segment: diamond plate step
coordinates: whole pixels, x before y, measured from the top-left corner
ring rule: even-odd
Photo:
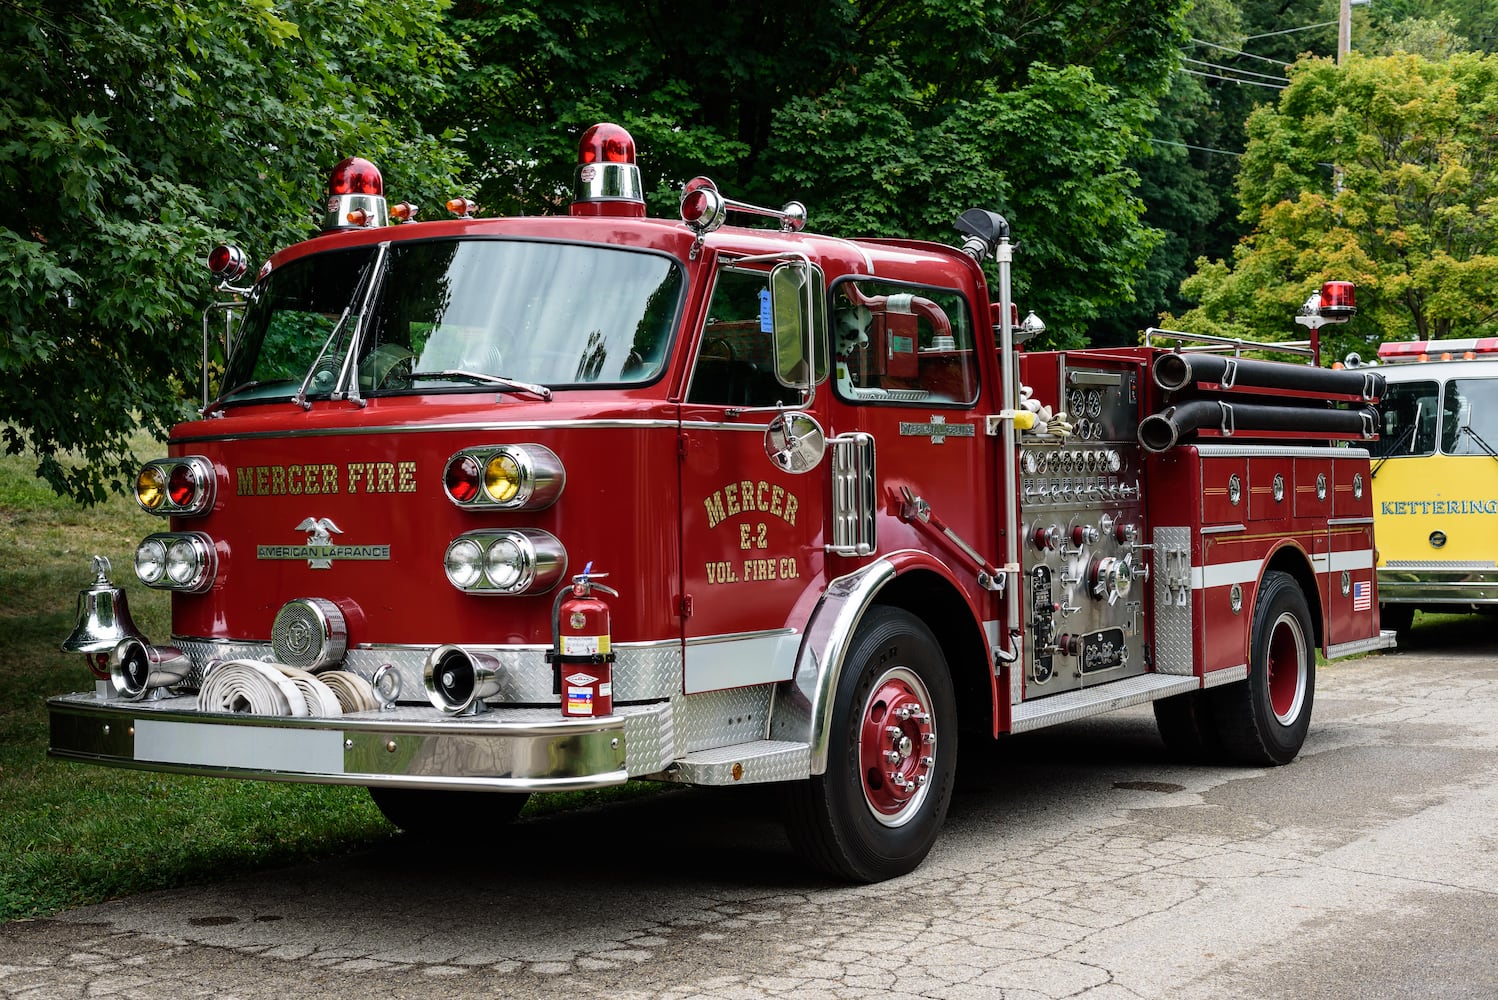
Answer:
[[[807,743],[769,740],[760,740],[736,745],[693,752],[675,762],[668,773],[671,778],[685,783],[707,785],[725,785],[792,780],[806,778],[810,769],[810,749]]]
[[[1051,696],[1013,706],[1011,732],[1019,733],[1076,720],[1198,689],[1201,683],[1197,677],[1146,674],[1092,687]]]

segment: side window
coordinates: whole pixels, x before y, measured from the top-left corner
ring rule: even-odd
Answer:
[[[1447,383],[1444,388],[1441,433],[1441,450],[1447,454],[1460,455],[1492,454],[1492,450],[1498,447],[1498,378],[1482,379],[1455,379]]]
[[[970,404],[976,399],[979,382],[970,311],[964,298],[954,291],[865,280],[841,282],[832,289],[835,383],[839,396],[855,402],[914,402],[944,404]]]
[[[1371,457],[1380,458],[1433,454],[1436,443],[1439,393],[1436,381],[1417,381],[1390,383],[1379,407],[1381,424],[1379,428],[1380,439],[1369,446]]]
[[[785,386],[775,373],[776,350],[770,307],[769,271],[727,267],[717,272],[706,323],[688,386],[687,403],[748,407],[791,405],[800,398],[798,390]],[[815,282],[813,328],[820,332],[825,325],[816,318],[822,314],[821,271],[812,269]],[[825,370],[825,363],[820,363],[819,373]]]

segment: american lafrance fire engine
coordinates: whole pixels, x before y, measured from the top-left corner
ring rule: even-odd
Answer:
[[[163,522],[134,555],[139,582],[172,592],[171,636],[141,636],[101,559],[65,649],[85,654],[101,678],[94,690],[51,699],[51,755],[62,759],[192,774],[366,786],[387,817],[410,830],[464,828],[514,817],[528,793],[613,786],[638,777],[701,785],[783,783],[791,840],[837,878],[869,882],[911,871],[930,850],[949,804],[960,747],[1150,701],[1172,747],[1259,765],[1287,763],[1300,751],[1312,713],[1317,649],[1330,658],[1379,647],[1368,452],[1378,375],[1158,348],[1025,352],[1020,345],[1043,325],[1011,304],[1009,223],[987,210],[960,215],[961,249],[906,239],[839,239],[806,232],[801,204],[771,210],[731,200],[704,178],[685,186],[679,219],[647,219],[631,137],[603,124],[583,134],[571,212],[559,217],[479,218],[458,198],[450,220],[414,222],[410,205],[387,206],[375,167],[354,158],[333,173],[324,233],[274,254],[244,288],[245,254],[219,247],[209,262],[244,315],[226,334],[227,367],[210,393],[206,317],[204,407],[139,474],[136,499]],[[771,227],[725,225],[729,212],[770,218]],[[991,291],[980,265],[992,260],[1000,280]]]

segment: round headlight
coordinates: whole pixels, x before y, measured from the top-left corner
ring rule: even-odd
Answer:
[[[519,491],[523,483],[523,472],[515,457],[507,453],[500,453],[492,458],[486,465],[484,479],[485,490],[496,502],[505,503],[513,499]]]
[[[165,574],[175,586],[184,587],[192,584],[201,572],[201,558],[196,546],[190,538],[178,538],[167,545],[165,557]]]
[[[485,559],[485,573],[496,588],[507,591],[518,589],[526,584],[532,563],[528,549],[523,545],[520,537],[509,536],[499,538],[489,546]]]
[[[479,580],[482,573],[483,553],[479,545],[471,539],[461,538],[450,545],[445,556],[445,569],[448,577],[453,584],[461,588],[471,587]]]
[[[140,506],[150,512],[159,508],[167,499],[167,480],[165,472],[158,465],[146,465],[138,475],[136,486],[136,499]]]
[[[138,577],[142,582],[151,585],[158,583],[164,575],[166,558],[166,548],[160,540],[149,537],[138,546],[135,556],[135,566]]]

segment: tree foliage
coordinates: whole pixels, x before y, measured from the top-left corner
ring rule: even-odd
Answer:
[[[1408,55],[1366,58],[1354,54],[1342,68],[1320,58],[1299,63],[1277,106],[1259,109],[1248,121],[1249,141],[1237,193],[1253,232],[1234,252],[1231,262],[1202,260],[1184,290],[1201,304],[1177,321],[1196,331],[1248,335],[1288,329],[1288,316],[1325,279],[1346,279],[1358,284],[1359,315],[1347,328],[1329,328],[1333,350],[1368,352],[1385,340],[1498,334],[1498,57],[1464,53],[1439,62]]]
[[[595,121],[615,120],[633,133],[654,212],[673,214],[682,182],[703,172],[732,198],[773,206],[794,198],[808,204],[813,228],[835,234],[954,239],[951,223],[965,208],[988,207],[1007,214],[1023,250],[1016,267],[1018,294],[1045,317],[1060,343],[1078,343],[1101,307],[1132,295],[1133,280],[1158,237],[1141,222],[1136,177],[1127,165],[1175,62],[1182,0],[933,0],[861,4],[840,0],[775,0],[726,6],[703,25],[698,4],[667,0],[637,7],[565,0],[494,3],[461,0],[454,9],[473,60],[439,120],[470,135],[479,203],[493,213],[556,211],[566,199],[580,132]]]
[[[378,159],[392,188],[421,197],[454,190],[459,160],[450,147],[416,126],[416,111],[438,101],[462,54],[447,37],[437,6],[416,0],[25,0],[0,7],[0,188],[10,209],[0,221],[0,305],[7,331],[0,344],[0,424],[8,452],[35,454],[39,472],[54,488],[89,504],[127,481],[135,466],[127,441],[140,425],[157,434],[185,413],[196,390],[201,311],[212,295],[210,278],[200,262],[215,240],[233,238],[258,256],[309,233],[327,171],[337,159],[355,152]],[[66,451],[82,457],[79,466],[64,461]]]

